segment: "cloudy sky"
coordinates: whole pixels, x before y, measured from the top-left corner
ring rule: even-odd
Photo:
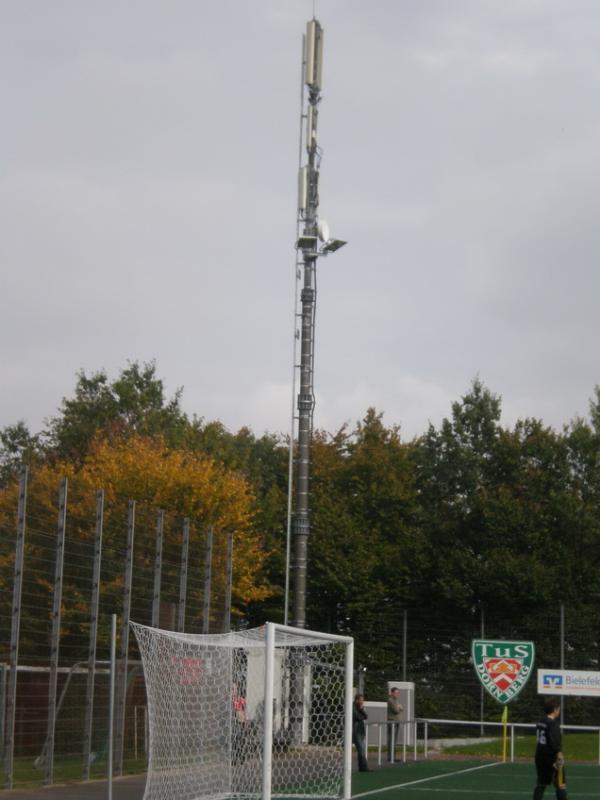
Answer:
[[[0,427],[24,419],[35,432],[74,389],[76,371],[105,369],[112,379],[132,360],[155,361],[169,395],[183,385],[183,409],[235,429],[247,423],[257,432],[288,430],[291,405],[294,269],[302,33],[313,12],[313,0],[0,0],[1,161],[0,184]],[[409,438],[440,422],[477,375],[503,399],[505,425],[530,415],[558,427],[586,409],[600,374],[598,361],[600,276],[600,2],[586,0],[316,0],[316,14],[325,29],[325,58],[318,138],[322,148],[321,215],[349,246],[319,264],[316,348],[316,425],[331,431],[375,406]]]

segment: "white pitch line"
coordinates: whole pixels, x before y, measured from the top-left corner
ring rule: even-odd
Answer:
[[[416,785],[455,775],[465,774],[471,772],[499,765],[498,762],[491,762],[491,763],[461,770],[443,773],[438,775],[407,782],[390,786],[383,787],[379,789],[369,791],[358,794],[352,795],[352,800],[384,792]]]
[[[415,792],[421,791],[428,792],[435,792],[451,794],[456,793],[462,796],[466,794],[473,794],[481,797],[481,789],[457,789],[437,788],[419,787],[414,789]],[[491,796],[507,796],[514,797],[516,796],[531,797],[531,791],[522,791],[518,792],[506,790],[494,790],[486,789],[486,797]],[[582,793],[577,790],[577,796],[578,800],[582,798],[592,798],[596,800],[600,799],[600,794],[596,793]]]
[[[419,787],[414,789],[415,792],[422,791],[430,793],[436,792],[449,794],[456,793],[461,795],[468,794],[474,794],[481,796],[481,789],[457,789],[437,788]],[[486,789],[486,796],[497,795],[509,795],[513,797],[516,795],[527,797],[531,797],[531,791],[525,791],[517,792],[505,790],[492,790]],[[578,793],[578,799],[580,796]]]

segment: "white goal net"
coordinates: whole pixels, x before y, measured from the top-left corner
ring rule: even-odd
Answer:
[[[155,629],[131,623],[139,644],[145,675],[150,730],[148,773],[144,800],[208,800],[214,798],[350,798],[352,675],[352,639],[272,624],[246,631],[210,635],[185,634]]]

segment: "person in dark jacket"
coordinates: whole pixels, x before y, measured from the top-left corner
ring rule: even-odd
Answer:
[[[535,763],[537,775],[537,781],[534,791],[533,800],[541,800],[547,787],[553,783],[557,800],[567,800],[567,793],[561,777],[564,759],[561,749],[561,732],[558,719],[560,715],[560,701],[554,697],[546,699],[544,704],[545,718],[536,724],[536,740]]]
[[[369,772],[366,750],[366,731],[365,722],[369,716],[364,708],[364,695],[357,694],[354,701],[352,719],[352,739],[357,751],[359,772]]]

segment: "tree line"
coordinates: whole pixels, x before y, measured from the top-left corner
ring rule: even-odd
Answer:
[[[598,669],[600,638],[600,390],[596,387],[587,418],[576,418],[557,431],[537,419],[520,420],[510,428],[501,424],[501,399],[476,379],[438,427],[432,425],[420,436],[404,442],[399,426],[384,424],[382,413],[369,408],[361,421],[332,433],[316,431],[312,448],[312,461],[307,616],[310,627],[354,635],[357,662],[366,669],[366,691],[380,696],[385,678],[399,678],[406,664],[407,679],[417,681],[421,715],[447,714],[477,716],[480,701],[469,657],[470,642],[484,628],[490,638],[534,639],[540,666],[558,666],[560,605],[566,607],[566,665],[577,669]],[[154,364],[131,363],[112,382],[105,372],[78,375],[75,390],[41,432],[31,433],[22,420],[0,431],[0,524],[7,528],[18,467],[22,462],[49,476],[68,474],[123,495],[192,513],[209,522],[236,527],[234,610],[237,627],[282,620],[285,555],[288,441],[278,434],[255,435],[248,427],[232,433],[219,422],[186,415],[181,408],[181,390],[168,399]],[[524,693],[523,714],[528,716],[535,692],[533,685]],[[403,638],[403,622],[407,620],[408,636]]]

